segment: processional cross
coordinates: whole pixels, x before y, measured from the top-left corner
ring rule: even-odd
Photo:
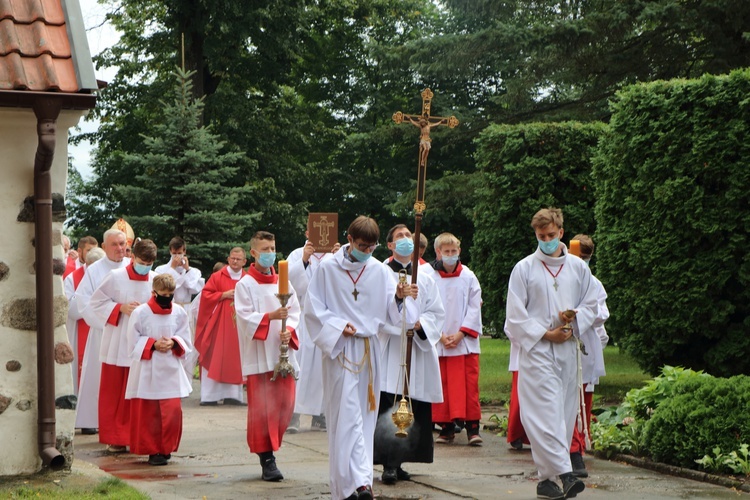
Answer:
[[[405,114],[400,111],[396,112],[392,118],[398,124],[406,122],[416,126],[420,129],[420,134],[416,199],[414,206],[415,216],[414,240],[416,248],[412,256],[412,272],[411,283],[416,285],[417,279],[419,258],[418,245],[421,232],[421,221],[426,208],[425,199],[425,193],[427,158],[431,147],[430,129],[446,124],[450,128],[454,128],[459,125],[459,120],[454,116],[447,117],[431,116],[431,104],[434,94],[428,87],[421,92],[422,100],[422,113],[418,115]],[[413,344],[413,330],[407,335],[406,358],[406,365],[407,373],[410,373],[412,342]],[[408,396],[408,384],[404,383],[404,396]]]

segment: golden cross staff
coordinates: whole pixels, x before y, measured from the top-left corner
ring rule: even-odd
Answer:
[[[416,201],[414,205],[415,215],[415,223],[414,234],[415,250],[412,256],[412,274],[411,283],[416,285],[417,281],[419,255],[418,249],[421,230],[421,221],[426,208],[425,199],[425,189],[427,160],[431,145],[430,130],[441,125],[446,125],[451,128],[458,126],[459,120],[454,116],[447,117],[431,116],[431,104],[434,93],[427,88],[421,92],[422,100],[422,113],[418,115],[403,114],[400,110],[393,115],[393,119],[398,125],[405,121],[418,127],[420,131]],[[413,333],[411,329],[407,334],[406,359],[407,372],[410,376]],[[403,395],[408,396],[408,387],[405,382]]]

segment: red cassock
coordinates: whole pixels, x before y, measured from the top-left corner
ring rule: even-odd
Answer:
[[[86,343],[87,341],[90,328],[88,324],[82,318],[77,321],[77,350],[78,378],[77,382],[80,386],[80,379],[82,371],[82,366]],[[85,274],[86,266],[76,269],[72,274],[73,276],[74,290],[77,290]]]
[[[236,325],[234,304],[234,300],[221,300],[221,295],[226,291],[234,289],[237,283],[228,273],[228,265],[212,274],[202,291],[196,329],[196,333],[194,345],[199,354],[199,364],[207,370],[209,378],[222,383],[235,384],[243,384],[243,379],[238,334]],[[242,277],[247,274],[243,270]]]
[[[76,269],[76,259],[72,259],[69,255],[66,260],[66,265],[65,269],[63,273],[63,279],[65,279],[69,274],[73,273]]]
[[[479,401],[478,385],[479,371],[479,354],[472,353],[460,356],[440,356],[439,360],[444,399],[443,403],[433,403],[432,418],[433,422],[450,422],[456,419],[471,421],[481,419],[481,411]]]
[[[524,444],[529,445],[530,443],[521,422],[520,413],[520,406],[518,402],[517,383],[518,385],[518,371],[516,370],[511,372],[512,376],[511,396],[510,399],[508,420],[507,435],[507,442],[511,443],[519,439],[521,439]]]

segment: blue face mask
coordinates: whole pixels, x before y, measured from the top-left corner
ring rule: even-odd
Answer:
[[[452,266],[456,264],[458,264],[457,263],[459,259],[459,255],[456,255],[452,256],[442,256],[442,261],[444,265]]]
[[[147,275],[152,268],[152,264],[147,265],[143,264],[139,264],[134,262],[134,270],[137,274],[142,275]]]
[[[276,252],[267,252],[265,253],[261,253],[258,255],[257,262],[259,266],[265,268],[269,268],[274,265],[276,258]]]
[[[559,238],[555,238],[549,241],[543,242],[545,241],[538,240],[538,244],[541,251],[547,255],[551,255],[556,252],[559,246]]]
[[[351,255],[358,261],[360,262],[364,262],[368,260],[371,256],[372,254],[361,251],[355,247],[354,246],[350,246],[351,251]]]
[[[413,253],[414,249],[414,243],[412,239],[408,238],[402,238],[396,242],[395,247],[395,252],[400,256],[405,257],[409,256]]]

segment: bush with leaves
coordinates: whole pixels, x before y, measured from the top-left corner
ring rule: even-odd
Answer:
[[[561,123],[538,123],[519,125],[494,125],[486,128],[477,140],[476,158],[482,174],[474,216],[475,230],[472,252],[473,268],[482,284],[485,323],[501,334],[505,316],[505,300],[509,278],[514,264],[535,250],[537,243],[530,225],[532,216],[541,208],[555,206],[563,209],[566,234],[572,236],[577,233],[594,234],[594,193],[592,187],[590,158],[605,125],[598,123],[565,122]]]
[[[615,453],[625,453],[637,455],[645,454],[643,435],[644,426],[661,404],[673,397],[680,386],[685,383],[710,376],[704,373],[678,367],[664,366],[660,375],[647,383],[641,388],[629,390],[620,406],[609,408],[598,413],[596,419],[591,428],[592,442],[595,450],[605,453],[608,457]]]
[[[750,441],[750,419],[745,411],[750,405],[750,376],[737,376],[729,378],[705,377],[677,382],[675,386],[674,396],[662,402],[646,425],[644,431],[644,444],[654,460],[684,467],[696,467],[695,460],[708,454],[717,446],[722,450],[739,450],[742,444]]]
[[[750,70],[741,70],[726,76],[705,76],[696,80],[675,80],[628,87],[620,92],[612,104],[613,116],[594,162],[593,175],[596,182],[597,275],[607,286],[610,317],[606,328],[648,372],[655,375],[663,364],[680,365],[722,376],[750,373],[750,260],[748,231],[750,221]]]
[[[750,377],[717,378],[701,372],[683,368],[665,366],[660,375],[641,388],[629,391],[621,405],[600,412],[591,428],[593,448],[609,456],[615,453],[624,453],[645,456],[657,461],[679,466],[696,468],[696,463],[708,470],[741,473],[747,456],[742,454],[744,443],[750,442],[750,420],[744,410],[750,405]],[[732,450],[726,456],[720,450]]]

